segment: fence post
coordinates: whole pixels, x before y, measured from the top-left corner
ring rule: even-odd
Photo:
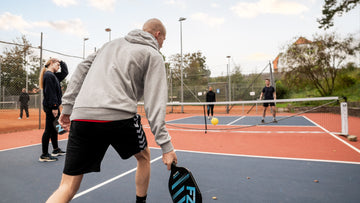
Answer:
[[[42,45],[43,41],[43,34],[41,31],[41,35],[40,50],[40,71],[41,73],[42,65],[42,53],[43,49]],[[39,129],[41,129],[41,105],[42,91],[40,87],[39,86],[40,90],[40,94],[39,109]]]

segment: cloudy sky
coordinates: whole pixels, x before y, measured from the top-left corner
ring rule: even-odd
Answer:
[[[180,52],[180,28],[179,17],[187,18],[183,23],[183,53],[201,51],[207,59],[207,64],[213,76],[226,75],[227,56],[231,56],[231,66],[240,65],[243,74],[259,72],[266,66],[268,62],[274,60],[283,47],[301,36],[305,37],[311,40],[314,34],[322,34],[326,31],[318,29],[316,18],[320,18],[323,0],[150,0],[10,0],[0,0],[0,40],[11,42],[23,34],[29,39],[33,46],[40,46],[40,33],[44,32],[43,47],[47,49],[63,53],[83,57],[83,41],[85,37],[90,39],[86,43],[85,55],[89,54],[109,40],[109,33],[105,32],[105,28],[111,28],[111,39],[122,37],[133,29],[140,29],[147,19],[155,17],[163,21],[167,29],[167,38],[161,51],[167,58]],[[343,37],[354,33],[360,39],[360,5],[357,8],[335,19],[335,26],[325,32],[337,32]],[[45,58],[56,57],[68,62],[71,74],[80,60],[45,52]],[[0,43],[0,52],[4,49],[5,45]]]

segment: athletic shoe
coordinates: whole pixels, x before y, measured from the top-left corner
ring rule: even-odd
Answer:
[[[40,162],[48,162],[57,161],[58,159],[54,157],[49,154],[45,154],[47,155],[41,155],[39,159]]]
[[[261,123],[265,123],[263,118],[261,121]]]
[[[28,119],[29,119],[29,117],[25,118]]]
[[[18,119],[22,119],[20,116]]]
[[[273,121],[275,123],[279,122],[274,118]]]
[[[55,157],[59,156],[67,154],[65,153],[67,152],[60,150],[62,149],[58,148],[54,150],[53,151],[51,155]]]

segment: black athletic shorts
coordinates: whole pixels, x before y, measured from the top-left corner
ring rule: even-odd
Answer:
[[[264,108],[265,107],[268,107],[270,105],[271,106],[275,106],[275,103],[271,102],[272,103],[263,103]]]
[[[70,129],[69,137],[67,146],[65,164],[63,173],[69,175],[79,175],[91,172],[100,172],[101,163],[109,145],[111,145],[123,159],[127,159],[143,150],[147,147],[147,140],[141,124],[141,117],[137,115],[132,118],[123,120],[99,123],[100,122],[76,121],[72,121]]]

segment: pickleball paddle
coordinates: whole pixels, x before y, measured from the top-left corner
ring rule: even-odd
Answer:
[[[62,128],[58,121],[58,117],[56,117],[53,123],[54,126],[58,134],[61,135],[67,132],[67,131]]]
[[[170,194],[173,202],[176,203],[202,203],[202,196],[198,186],[191,172],[187,169],[183,167],[179,167],[177,166],[173,163],[171,167],[171,171],[168,184]]]

